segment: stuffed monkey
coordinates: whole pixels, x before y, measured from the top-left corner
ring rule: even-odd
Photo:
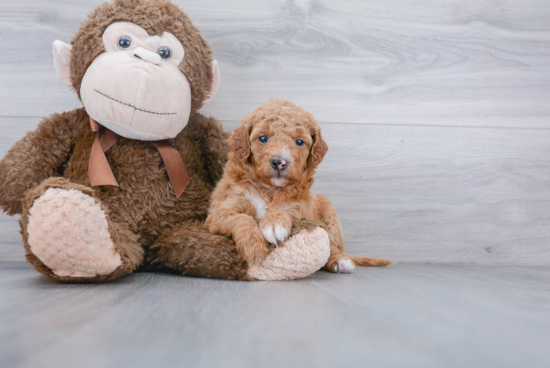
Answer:
[[[202,116],[197,111],[216,94],[220,80],[218,65],[212,58],[211,49],[198,30],[178,7],[166,0],[116,0],[100,6],[91,13],[69,45],[57,40],[53,45],[55,67],[61,80],[75,90],[84,107],[44,118],[37,128],[14,145],[0,163],[0,207],[10,215],[21,214],[20,224],[27,260],[39,271],[50,278],[66,282],[96,282],[112,280],[138,270],[166,271],[205,277],[245,280],[278,280],[304,277],[324,266],[329,254],[329,238],[321,224],[299,221],[294,224],[293,235],[284,245],[272,251],[263,263],[251,265],[240,258],[232,238],[210,234],[204,226],[210,195],[221,175],[228,156],[227,135],[215,119]]]

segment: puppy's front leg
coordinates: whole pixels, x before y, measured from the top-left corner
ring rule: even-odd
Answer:
[[[289,236],[292,226],[292,219],[288,213],[280,209],[275,208],[273,209],[268,209],[264,217],[259,224],[261,230],[264,238],[270,243],[278,245],[278,242],[284,242]]]
[[[267,256],[269,252],[267,243],[264,239],[257,224],[253,218],[249,216],[240,214],[235,217],[235,224],[232,233],[238,252],[248,263],[252,264],[261,263]]]
[[[236,244],[237,251],[248,263],[253,264],[262,262],[267,256],[269,252],[268,245],[262,234],[255,220],[250,215],[234,212],[236,211],[219,206],[209,215],[206,221],[206,226],[211,233],[221,235],[232,236]]]

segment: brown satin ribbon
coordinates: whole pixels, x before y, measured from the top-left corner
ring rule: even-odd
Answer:
[[[90,116],[90,125],[92,132],[97,132],[92,147],[89,162],[88,173],[91,186],[108,185],[115,186],[119,186],[115,178],[104,153],[120,139],[119,135],[104,127],[97,123]],[[159,152],[164,163],[172,186],[177,198],[184,192],[190,180],[186,167],[180,154],[171,144],[168,140],[151,142]]]

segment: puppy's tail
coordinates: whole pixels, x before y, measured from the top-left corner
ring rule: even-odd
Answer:
[[[354,256],[347,254],[345,255],[350,258],[354,263],[357,266],[364,266],[377,267],[386,266],[390,264],[395,264],[395,262],[387,259],[381,258],[375,258],[364,256]]]

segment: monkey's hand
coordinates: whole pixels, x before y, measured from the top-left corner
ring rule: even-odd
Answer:
[[[12,147],[0,163],[0,208],[10,215],[20,214],[22,210],[22,200],[28,190],[34,187],[49,177],[58,176],[63,172],[63,166],[68,159],[73,147],[74,136],[77,130],[87,118],[84,108],[60,114],[54,114],[42,120],[36,130],[29,133]]]

